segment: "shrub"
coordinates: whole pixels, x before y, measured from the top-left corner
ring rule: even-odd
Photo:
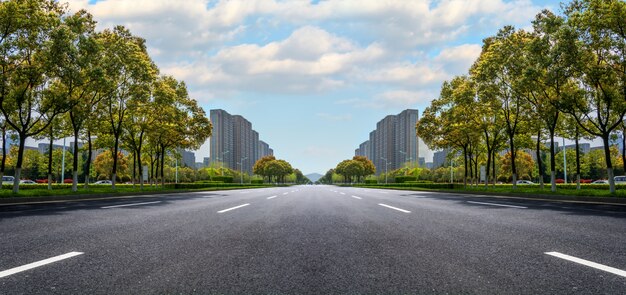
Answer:
[[[212,177],[212,181],[227,183],[231,183],[233,182],[233,178],[234,177],[225,175],[223,176],[216,176]]]
[[[396,176],[395,178],[395,182],[398,183],[403,183],[409,181],[417,181],[417,177],[413,176]]]
[[[262,184],[265,182],[261,179],[252,179],[251,182],[251,184]]]
[[[376,184],[379,182],[375,179],[367,179],[363,182],[366,184]]]

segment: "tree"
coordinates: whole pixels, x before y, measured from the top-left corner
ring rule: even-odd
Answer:
[[[65,17],[62,24],[54,31],[53,56],[59,62],[54,71],[57,77],[55,84],[60,96],[71,103],[67,118],[74,138],[72,169],[72,191],[77,191],[79,150],[78,145],[80,133],[86,122],[93,112],[94,106],[98,103],[102,96],[98,95],[98,85],[104,82],[101,78],[103,74],[98,62],[102,59],[100,48],[94,33],[96,23],[90,14],[82,9],[76,13]]]
[[[581,86],[582,96],[573,95],[564,100],[562,106],[563,110],[573,116],[581,128],[590,134],[601,138],[604,145],[604,152],[609,183],[611,193],[615,192],[614,174],[609,145],[609,137],[614,130],[619,127],[626,113],[626,46],[626,37],[624,27],[626,27],[626,3],[618,0],[575,0],[565,7],[565,13],[568,18],[567,23],[569,30],[564,33],[564,39],[572,45],[571,50],[567,51],[567,58],[577,84]]]
[[[363,178],[367,176],[375,174],[376,168],[372,161],[363,156],[355,156],[354,155],[353,160],[359,162],[361,165],[363,169],[361,170],[362,174],[358,175],[358,177]]]
[[[149,58],[144,40],[131,34],[127,29],[121,26],[117,26],[112,30],[106,30],[98,35],[104,49],[103,70],[108,83],[106,83],[102,102],[104,106],[104,119],[107,123],[107,132],[113,136],[112,170],[111,175],[112,185],[115,189],[116,177],[118,166],[118,155],[120,141],[123,131],[123,124],[127,115],[129,103],[132,99],[137,99],[148,96],[150,84],[157,71],[156,65]]]
[[[3,33],[0,37],[0,60],[3,60],[2,83],[0,94],[0,109],[7,124],[19,135],[19,147],[15,169],[15,178],[13,190],[16,194],[19,190],[19,181],[22,168],[25,143],[27,138],[40,133],[46,129],[54,117],[68,110],[68,101],[61,97],[47,90],[47,86],[53,76],[51,70],[58,61],[53,58],[51,46],[54,42],[51,33],[60,23],[60,17],[64,12],[62,6],[55,1],[49,0],[28,0],[20,1],[14,0],[0,2],[0,29]]]
[[[113,159],[112,161],[111,151],[107,150],[97,155],[94,161],[94,167],[98,177],[103,176],[113,181],[113,177],[119,177],[121,180],[121,176],[113,173],[112,167],[114,163]],[[119,171],[125,171],[128,167],[128,163],[126,157],[120,152],[118,152],[116,162],[119,167]]]
[[[516,162],[520,179],[532,179],[533,177],[532,173],[534,165],[534,161],[530,155],[523,151],[518,151],[518,157],[516,158]],[[513,165],[512,160],[512,153],[508,151],[503,157],[500,171],[500,175],[508,179],[512,179],[512,169]]]
[[[528,89],[524,87],[523,75],[524,63],[520,57],[524,56],[526,44],[530,38],[529,34],[524,31],[516,31],[513,27],[505,26],[495,37],[487,38],[484,42],[483,49],[478,61],[475,63],[474,72],[482,87],[488,88],[499,99],[501,106],[502,116],[505,123],[505,132],[507,136],[512,159],[511,166],[513,187],[515,188],[518,175],[515,159],[517,155],[519,137],[525,128],[524,123],[528,122],[526,101],[524,98],[527,94]]]
[[[256,162],[253,166],[253,173],[268,178],[268,182],[272,182],[270,171],[266,168],[268,168],[268,164],[276,159],[275,157],[270,155],[271,156],[267,156],[263,157]]]

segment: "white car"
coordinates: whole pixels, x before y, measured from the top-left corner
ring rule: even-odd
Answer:
[[[99,180],[101,181],[97,181],[93,184],[100,185],[112,184],[112,181],[110,180]]]
[[[609,184],[608,180],[597,180],[592,182],[590,183],[592,184]]]
[[[12,176],[3,176],[2,179],[2,183],[5,184],[13,184],[14,182],[14,177]]]
[[[527,180],[517,180],[516,184],[519,185],[535,185],[535,183],[531,181]]]
[[[35,181],[26,179],[27,180],[20,180],[20,184],[38,184]]]
[[[626,184],[626,176],[615,176],[614,179],[615,184]]]

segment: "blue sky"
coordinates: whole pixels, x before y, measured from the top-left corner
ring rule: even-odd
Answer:
[[[197,99],[206,111],[217,108],[246,117],[264,140],[275,150],[275,155],[288,161],[305,173],[323,173],[344,159],[352,157],[359,144],[366,140],[378,121],[388,114],[396,114],[407,108],[416,108],[421,112],[438,93],[441,83],[455,75],[464,74],[480,52],[481,41],[506,24],[528,29],[533,18],[543,7],[558,11],[559,3],[555,1],[505,0],[451,0],[447,1],[397,0],[346,0],[318,1],[234,0],[230,1],[208,0],[70,0],[69,7],[73,10],[85,8],[92,13],[102,29],[118,24],[127,26],[133,33],[146,39],[151,55],[163,73],[185,81],[193,98]],[[195,153],[198,161],[209,155],[207,144]],[[431,159],[433,153],[422,148],[421,156]]]

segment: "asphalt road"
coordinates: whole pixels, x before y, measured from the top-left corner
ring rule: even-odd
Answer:
[[[355,294],[359,293],[468,294],[626,294],[626,207],[477,197],[452,194],[347,188],[328,186],[301,186],[296,187],[148,196],[139,198],[8,206],[0,206],[0,294],[208,294]]]

